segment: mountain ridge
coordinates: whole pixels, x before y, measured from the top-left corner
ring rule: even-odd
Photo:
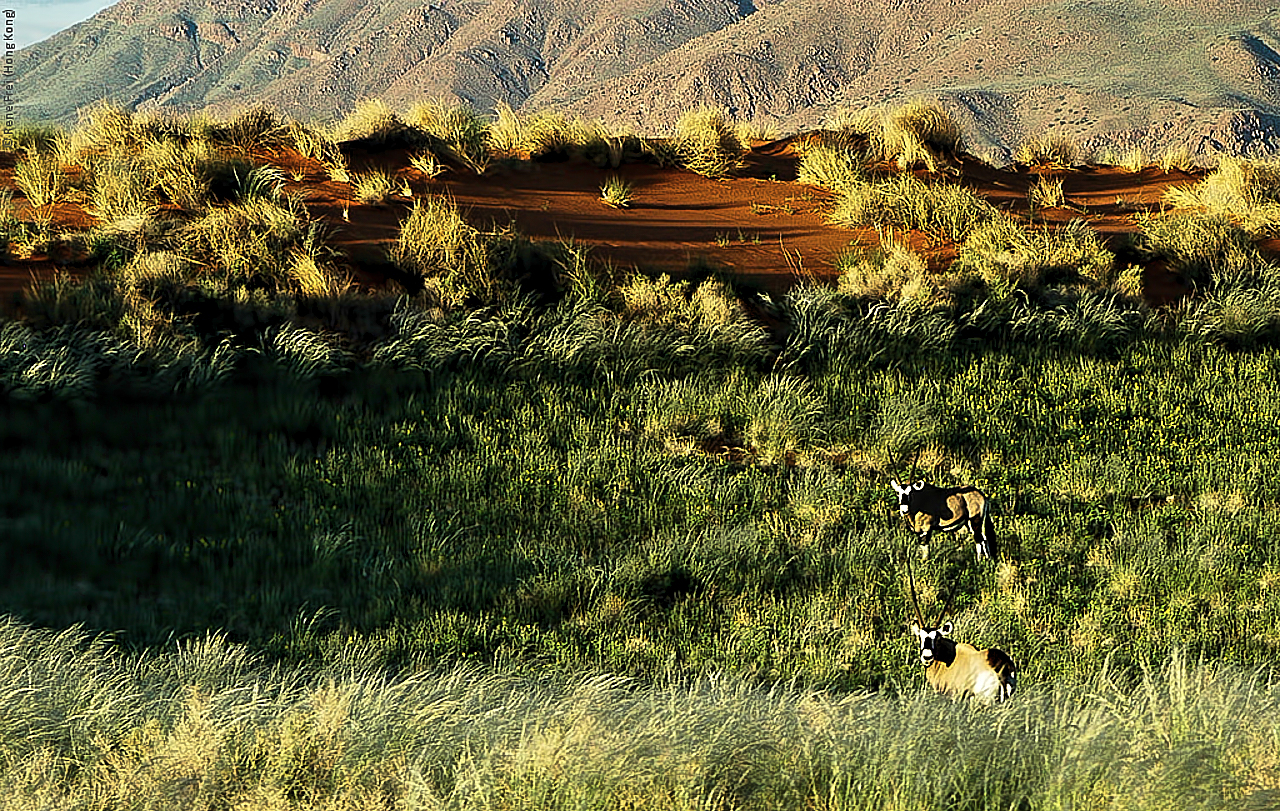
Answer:
[[[681,112],[705,104],[787,132],[815,128],[840,111],[923,96],[935,97],[956,115],[974,152],[1000,163],[1028,136],[1058,131],[1096,149],[1139,147],[1153,154],[1180,145],[1197,155],[1222,150],[1251,155],[1275,151],[1280,100],[1280,10],[1262,2],[1025,2],[962,0],[945,7],[909,0],[768,0],[617,0],[595,5],[576,0],[435,0],[431,2],[348,0],[156,0],[123,0],[83,23],[16,53],[16,106],[22,118],[71,122],[79,108],[104,98],[131,108],[225,112],[258,102],[303,120],[330,120],[350,110],[360,98],[378,96],[401,108],[425,98],[445,98],[485,112],[505,103],[518,110],[552,109],[653,132],[671,127]]]

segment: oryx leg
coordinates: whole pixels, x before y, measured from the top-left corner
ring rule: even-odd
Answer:
[[[929,543],[931,531],[927,529],[918,533],[918,547],[921,561],[927,561],[929,553]]]
[[[984,515],[971,518],[968,525],[975,541],[975,551],[976,557],[980,562],[983,558],[994,560],[994,551],[992,541],[986,530],[987,523]]]

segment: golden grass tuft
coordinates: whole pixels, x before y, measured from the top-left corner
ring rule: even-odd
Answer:
[[[840,262],[841,271],[836,288],[843,294],[857,297],[895,301],[906,300],[927,300],[933,298],[933,289],[924,259],[912,250],[907,242],[889,230],[881,233],[879,248],[861,254],[848,256]]]
[[[355,109],[337,122],[332,128],[330,137],[336,142],[361,141],[383,144],[391,142],[404,134],[406,126],[383,100],[376,98],[365,98],[357,101]]]
[[[629,207],[633,198],[634,189],[632,184],[615,175],[609,175],[600,185],[601,201],[611,207],[620,209]]]
[[[393,193],[394,185],[393,180],[389,174],[380,170],[354,174],[351,180],[358,202],[369,205],[376,205],[384,203]]]
[[[1175,208],[1194,209],[1208,215],[1228,218],[1253,235],[1275,236],[1280,233],[1280,163],[1251,161],[1224,156],[1219,161],[1217,168],[1194,185],[1171,187],[1165,194],[1164,201]]]
[[[24,194],[31,205],[41,207],[59,202],[64,199],[67,191],[67,181],[57,154],[50,152],[42,152],[32,147],[27,147],[24,156],[16,165],[14,171],[14,182]]]
[[[737,128],[724,111],[709,106],[700,106],[681,115],[677,122],[674,145],[682,165],[698,174],[712,178],[725,177],[740,166],[743,153],[747,150],[738,137]]]
[[[1069,134],[1057,132],[1046,132],[1023,141],[1014,152],[1014,161],[1020,164],[1030,166],[1041,166],[1063,168],[1071,168],[1077,165],[1081,156],[1081,152],[1078,141]]]
[[[888,111],[881,118],[880,147],[886,159],[895,159],[899,168],[905,170],[918,163],[922,163],[932,172],[937,172],[946,158],[955,156],[962,142],[961,130],[953,117],[936,102],[916,100]]]
[[[429,99],[413,106],[406,117],[405,123],[426,134],[433,151],[457,161],[477,173],[483,173],[489,164],[490,154],[488,141],[490,125],[468,107],[448,103],[439,99]]]
[[[415,199],[413,207],[401,223],[399,236],[390,253],[391,260],[404,270],[431,282],[444,302],[451,305],[459,305],[470,299],[489,300],[495,298],[499,286],[494,276],[495,257],[491,254],[491,238],[466,222],[453,202],[447,197],[434,195]]]

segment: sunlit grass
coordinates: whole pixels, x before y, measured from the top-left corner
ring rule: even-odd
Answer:
[[[1001,809],[1058,804],[1156,809],[1194,794],[1225,806],[1262,807],[1275,795],[1278,775],[1274,735],[1277,694],[1253,673],[1189,662],[1177,653],[1135,675],[1112,673],[1025,687],[1014,702],[987,712],[904,684],[901,695],[762,688],[728,675],[662,686],[602,675],[541,680],[463,668],[397,677],[363,673],[355,649],[324,672],[288,674],[270,670],[246,650],[212,634],[133,662],[72,630],[55,635],[11,623],[2,629],[7,655],[0,677],[0,701],[12,725],[25,731],[4,741],[5,767],[0,775],[12,808],[172,807],[200,797],[244,808],[315,807],[357,810],[391,802],[473,807],[478,797],[502,808],[705,808],[726,804],[745,809]],[[1165,765],[1155,772],[1143,765],[1154,757]]]

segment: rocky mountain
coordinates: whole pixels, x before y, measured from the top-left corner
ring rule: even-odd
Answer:
[[[1150,155],[1176,144],[1204,152],[1272,153],[1280,148],[1280,7],[1252,0],[1149,2],[1145,0],[955,0],[943,4],[914,0],[392,0],[123,0],[92,18],[16,54],[16,102],[20,118],[73,121],[77,109],[104,97],[129,106],[225,112],[258,101],[301,120],[329,119],[349,110],[362,97],[377,96],[403,108],[424,97],[449,98],[484,111],[503,101],[520,110],[551,108],[659,133],[688,108],[707,103],[786,132],[817,126],[843,111],[922,95],[938,98],[962,120],[972,151],[999,162],[1027,137],[1050,131],[1069,134],[1090,148],[1142,146]]]

